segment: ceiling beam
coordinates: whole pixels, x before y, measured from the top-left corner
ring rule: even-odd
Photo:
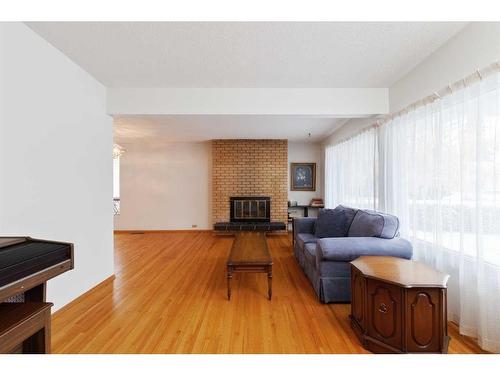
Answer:
[[[111,115],[183,115],[187,114],[214,115],[309,115],[337,117],[363,117],[376,114],[387,114],[389,109],[388,88],[107,88],[107,112]]]

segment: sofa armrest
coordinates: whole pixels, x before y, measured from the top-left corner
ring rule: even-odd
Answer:
[[[378,256],[392,256],[407,259],[411,259],[413,251],[411,243],[403,238],[398,237],[391,239],[386,239],[374,237],[341,237],[337,238],[325,238],[318,241],[316,249],[316,260],[318,264],[322,261],[349,262],[356,259],[361,256],[367,255]]]
[[[294,228],[294,232],[295,238],[299,233],[303,233],[314,234],[315,228],[315,223],[317,219],[314,217],[305,217],[303,218],[294,218],[293,222]]]

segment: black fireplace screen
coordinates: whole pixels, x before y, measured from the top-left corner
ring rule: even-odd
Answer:
[[[270,197],[257,197],[230,197],[230,222],[270,222]]]

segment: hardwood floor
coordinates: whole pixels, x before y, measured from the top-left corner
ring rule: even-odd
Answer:
[[[216,236],[209,232],[176,233],[115,234],[115,279],[101,284],[54,314],[52,325],[52,353],[366,353],[352,331],[348,319],[350,304],[319,304],[310,284],[292,255],[290,236],[276,235],[267,238],[273,261],[273,300],[266,299],[267,279],[264,274],[236,274],[233,278],[233,292],[231,301],[227,300],[225,264],[233,238]],[[476,353],[481,352],[473,340],[459,335],[456,326],[450,324],[451,338],[449,353]]]

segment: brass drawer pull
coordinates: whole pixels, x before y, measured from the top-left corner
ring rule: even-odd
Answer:
[[[380,305],[378,309],[378,311],[385,314],[386,312],[387,314],[387,306],[384,303],[380,304]]]

